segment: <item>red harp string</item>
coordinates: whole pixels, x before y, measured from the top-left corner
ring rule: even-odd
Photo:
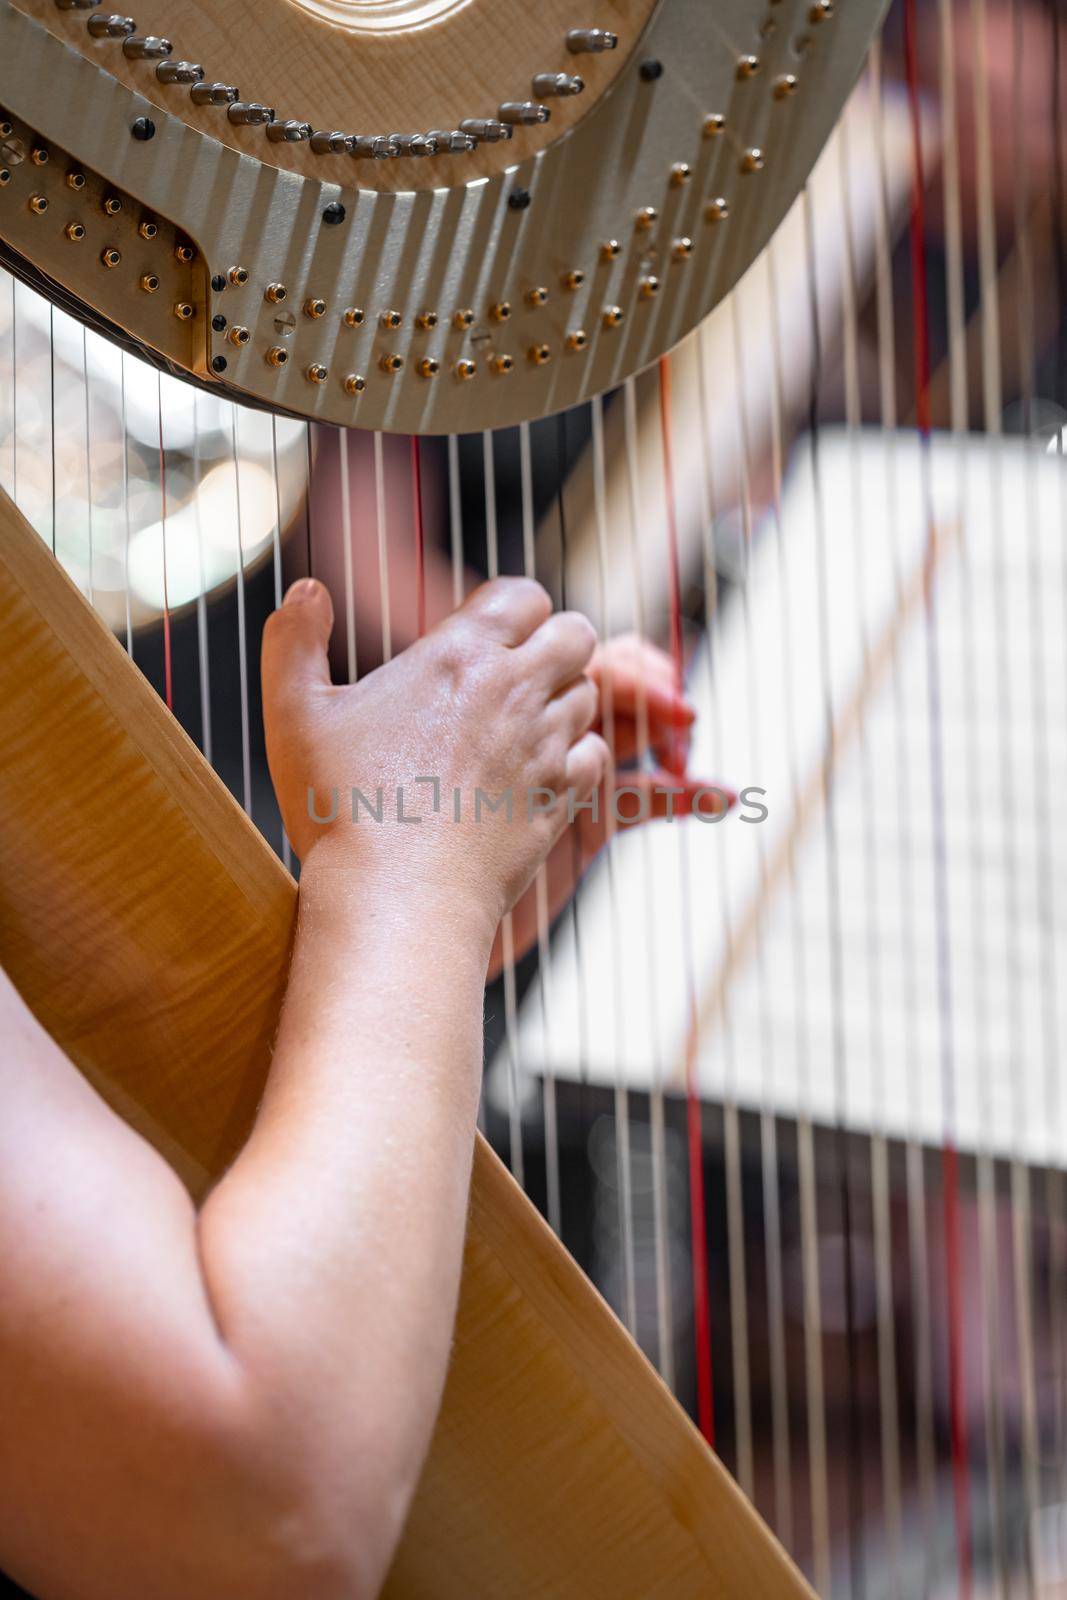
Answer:
[[[934,588],[937,556],[929,455],[932,421],[927,270],[925,254],[924,169],[919,78],[916,0],[903,0],[904,46],[913,158],[909,230],[914,321],[914,352],[917,425],[921,444],[927,542],[924,564],[924,593],[931,706],[931,730],[934,801],[936,809],[943,795],[943,779],[940,773],[938,674]],[[951,1461],[960,1596],[967,1600],[973,1587],[969,1492],[969,1448],[966,1403],[966,1379],[958,1159],[953,1130],[953,1065],[950,1041],[942,1040],[942,1092],[945,1109],[945,1130],[942,1152],[943,1220],[945,1243]],[[949,1018],[947,928],[947,890],[944,883],[943,828],[935,815],[935,853],[938,878],[938,956],[940,1000],[943,1031]]]

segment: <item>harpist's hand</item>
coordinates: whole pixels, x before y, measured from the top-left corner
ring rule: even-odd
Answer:
[[[532,886],[514,906],[512,920],[513,951],[516,959],[536,943],[542,918],[550,922],[573,895],[581,874],[614,832],[650,820],[685,817],[697,806],[706,817],[726,812],[736,799],[730,789],[687,773],[689,735],[696,712],[677,685],[673,662],[661,649],[635,635],[625,635],[597,647],[586,671],[600,694],[600,706],[594,728],[604,735],[614,758],[597,793],[595,809],[583,808],[550,852],[540,890]],[[498,973],[505,956],[502,935],[498,934],[490,961],[490,977]],[[626,766],[651,752],[653,766]]]
[[[392,661],[353,686],[331,685],[325,651],[334,620],[328,591],[312,579],[296,584],[266,626],[263,649],[264,712],[270,769],[290,841],[302,861],[328,840],[331,860],[370,872],[382,868],[393,891],[432,886],[462,899],[471,896],[497,920],[523,890],[566,824],[566,791],[584,800],[602,780],[608,753],[602,736],[591,729],[598,712],[598,690],[586,673],[597,641],[591,624],[575,613],[553,614],[546,591],[530,580],[509,577],[482,585],[451,618]],[[353,818],[353,789],[363,797]],[[549,791],[561,799],[547,810]],[[510,822],[506,802],[490,807],[510,793]]]

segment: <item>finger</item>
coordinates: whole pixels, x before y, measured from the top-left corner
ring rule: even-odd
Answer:
[[[564,732],[568,745],[573,744],[592,727],[599,711],[599,694],[596,687],[589,678],[583,675],[568,685],[549,702],[550,717]]]
[[[469,595],[454,617],[469,619],[482,631],[499,642],[512,647],[521,646],[552,614],[552,601],[542,585],[527,577],[506,577],[495,579],[481,585]]]
[[[626,671],[617,675],[613,673],[609,682],[602,682],[602,692],[606,700],[609,696],[614,708],[621,714],[636,715],[641,709],[654,737],[659,728],[688,728],[696,719],[696,708],[671,684],[665,685],[645,682]]]
[[[605,741],[596,733],[591,731],[585,733],[568,751],[565,767],[567,788],[574,791],[576,799],[580,800],[588,797],[602,782],[608,765],[609,754]]]
[[[620,680],[628,677],[632,683],[658,687],[666,692],[677,691],[679,686],[673,659],[658,647],[636,635],[628,635],[607,641],[598,651],[594,661],[593,671],[595,676],[601,674]]]
[[[681,818],[699,812],[704,819],[723,818],[736,802],[737,795],[725,785],[701,778],[690,777],[680,778],[664,768],[654,772],[626,774],[616,785],[613,800],[613,809],[617,828],[631,827],[650,820]]]
[[[305,695],[311,689],[330,686],[327,648],[333,625],[333,609],[329,590],[315,579],[302,579],[290,588],[281,607],[269,616],[263,630],[261,668],[265,714],[269,717],[272,711],[293,694]]]
[[[558,612],[548,618],[527,641],[521,651],[526,670],[543,683],[550,696],[583,674],[591,659],[596,646],[596,632],[587,618],[578,612]]]

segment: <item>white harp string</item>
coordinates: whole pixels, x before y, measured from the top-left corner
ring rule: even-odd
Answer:
[[[621,987],[614,983],[610,1023],[614,1033],[610,1051],[616,1063],[614,1090],[615,1147],[622,1275],[622,1318],[632,1337],[637,1338],[637,1325],[630,1105],[622,1052],[623,1024]],[[605,870],[608,882],[609,917],[615,973],[621,972],[619,903],[616,889],[614,839],[615,726],[613,685],[609,674],[603,681],[601,691],[601,719],[609,754],[604,790],[605,820],[607,832]],[[608,625],[608,543],[603,412],[603,401],[598,395],[591,403],[595,533],[597,550],[598,628],[602,637],[606,636]]]
[[[558,1238],[562,1231],[559,1136],[555,1074],[549,1042],[551,1007],[551,954],[549,930],[549,902],[547,868],[542,864],[536,875],[534,885],[538,962],[538,983],[541,1033],[542,1085],[542,1112],[544,1124],[546,1179],[546,1210],[549,1223]],[[528,578],[537,579],[536,548],[530,425],[525,421],[519,425],[520,495],[522,526],[523,571]]]
[[[505,914],[500,928],[505,1019],[505,1046],[507,1054],[507,1088],[510,1167],[519,1185],[524,1184],[524,1162],[522,1116],[522,1075],[519,1056],[515,959],[514,917],[510,910]],[[490,581],[500,576],[498,513],[493,433],[484,429],[482,437],[484,508],[486,531],[487,574]]]
[[[392,645],[387,516],[386,505],[386,478],[383,454],[383,439],[380,432],[375,432],[373,440],[375,496],[377,529],[380,600],[381,649],[383,662],[388,662],[392,657]]]
[[[882,881],[876,832],[876,780],[870,753],[866,719],[861,719],[857,738],[863,839],[862,851],[867,934],[863,959],[867,968],[867,1032],[877,1109],[870,1137],[870,1197],[873,1232],[879,1408],[881,1487],[888,1558],[887,1585],[892,1596],[899,1595],[902,1522],[899,1425],[892,1288],[892,1249],[888,1142],[879,1120],[884,1114],[886,1067],[884,1044],[884,1000],[878,943],[885,922],[881,893]],[[864,511],[858,446],[862,421],[859,363],[858,290],[851,178],[850,106],[846,106],[839,128],[839,176],[844,260],[842,337],[845,387],[845,421],[849,443],[852,514],[856,527],[862,526]],[[853,604],[858,627],[861,680],[868,682],[872,672],[870,631],[865,597],[868,586],[864,539],[856,540],[853,579]]]
[[[238,629],[238,659],[240,694],[242,799],[245,812],[251,817],[252,805],[247,628],[244,559],[244,522],[242,506],[239,439],[238,430],[239,407],[231,404],[231,416],[237,531],[236,589]]]
[[[673,1311],[671,1257],[671,1221],[669,1208],[663,1051],[657,1003],[657,961],[656,940],[650,940],[648,954],[652,979],[648,990],[650,1079],[650,1158],[653,1205],[654,1264],[656,1292],[657,1362],[663,1379],[673,1389],[675,1381],[675,1332]],[[634,631],[644,639],[648,628],[642,585],[640,547],[643,524],[639,511],[640,460],[638,418],[635,379],[627,378],[623,390],[627,519],[626,530],[631,580]],[[645,927],[653,928],[656,908],[655,888],[648,836],[642,828],[641,834]],[[649,735],[647,696],[638,684],[636,725],[639,744],[647,746]]]

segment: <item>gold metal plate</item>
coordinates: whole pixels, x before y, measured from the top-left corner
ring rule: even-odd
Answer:
[[[69,153],[127,198],[130,214],[143,207],[197,244],[200,290],[192,296],[195,355],[180,364],[267,404],[330,423],[423,433],[478,430],[544,415],[604,391],[672,346],[727,292],[766,241],[804,181],[862,64],[882,0],[850,0],[817,24],[810,1],[663,0],[611,86],[570,133],[495,176],[438,188],[382,193],[288,173],[203,135],[75,52],[7,0],[0,0],[0,108],[32,127],[45,145]],[[75,272],[57,206],[36,217],[25,208],[38,188],[50,198],[64,181],[59,159],[37,169],[23,160],[0,189],[0,233],[44,272],[152,349],[161,349],[158,320],[130,271],[100,267],[89,287]],[[147,142],[130,136],[136,118],[150,117],[156,132]],[[776,92],[784,75],[797,79],[795,93]],[[234,326],[249,330],[246,344],[231,341]],[[278,283],[286,289],[283,303],[267,297]],[[364,182],[365,162],[348,168]]]

